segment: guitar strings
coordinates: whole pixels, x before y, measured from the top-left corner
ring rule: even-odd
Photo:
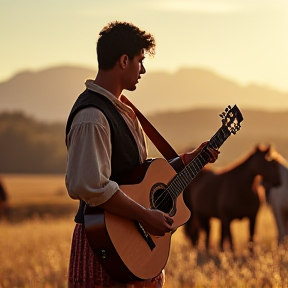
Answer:
[[[155,208],[159,208],[165,201],[171,198],[173,199],[173,203],[175,199],[176,199],[185,188],[181,187],[183,186],[183,183],[185,187],[187,183],[189,184],[191,177],[192,175],[193,179],[197,174],[197,169],[195,169],[185,166],[185,168],[180,172],[182,177],[185,175],[185,177],[188,181],[181,181],[179,174],[172,180],[168,186],[162,193],[162,195],[165,193],[164,197],[156,199],[155,204]],[[198,155],[200,156],[194,159],[198,169],[199,169],[197,164],[199,164],[196,162],[200,162],[202,164],[200,160],[205,161],[206,161],[206,157],[205,159],[202,155]],[[190,176],[190,178],[187,177],[187,175]],[[177,193],[178,190],[180,193]]]
[[[178,195],[177,191],[174,192],[174,190],[181,190],[182,192],[182,189],[176,189],[180,186],[182,186],[183,182],[180,178],[179,176],[181,176],[185,175],[187,180],[187,175],[191,177],[191,173],[193,177],[194,176],[194,172],[198,172],[197,171],[193,165],[190,169],[189,165],[185,166],[183,170],[173,179],[172,180],[168,186],[163,192],[163,195],[165,192],[165,196],[159,201],[160,197],[156,200],[155,205],[156,203],[155,208],[157,208],[167,200],[171,197],[174,201],[176,199]],[[199,169],[198,162],[200,161],[200,164],[202,164],[200,160],[205,160],[202,156],[203,155],[199,154],[199,157],[194,158],[194,161],[198,169]],[[158,199],[158,204],[157,202]]]

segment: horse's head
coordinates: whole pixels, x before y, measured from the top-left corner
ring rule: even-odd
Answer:
[[[269,146],[265,148],[258,146],[257,146],[253,155],[254,161],[255,166],[257,170],[256,171],[257,174],[262,176],[263,182],[263,186],[268,189],[279,186],[281,183],[281,179],[278,161],[273,157],[274,151],[274,149],[270,146]]]

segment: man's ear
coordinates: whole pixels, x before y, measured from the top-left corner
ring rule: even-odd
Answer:
[[[122,68],[126,68],[126,67],[128,64],[128,60],[129,60],[127,55],[125,54],[124,54],[120,57],[119,61],[120,65]]]

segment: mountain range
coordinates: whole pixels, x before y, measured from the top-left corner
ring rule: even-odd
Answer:
[[[264,86],[253,84],[244,86],[208,70],[193,68],[189,69],[179,69],[176,73],[158,72],[150,72],[141,76],[137,89],[133,92],[125,91],[125,93],[136,106],[146,115],[150,115],[165,112],[172,112],[200,108],[215,108],[222,110],[228,105],[236,104],[242,109],[274,111],[283,111],[288,110],[288,92],[283,92]],[[25,70],[6,81],[0,83],[0,112],[7,111],[22,111],[42,121],[65,121],[76,98],[85,88],[84,81],[89,78],[95,78],[96,70],[83,67],[61,66],[34,72]]]

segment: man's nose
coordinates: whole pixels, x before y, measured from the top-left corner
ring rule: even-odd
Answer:
[[[142,65],[141,65],[139,73],[141,74],[145,74],[146,72],[146,70],[144,66]]]

